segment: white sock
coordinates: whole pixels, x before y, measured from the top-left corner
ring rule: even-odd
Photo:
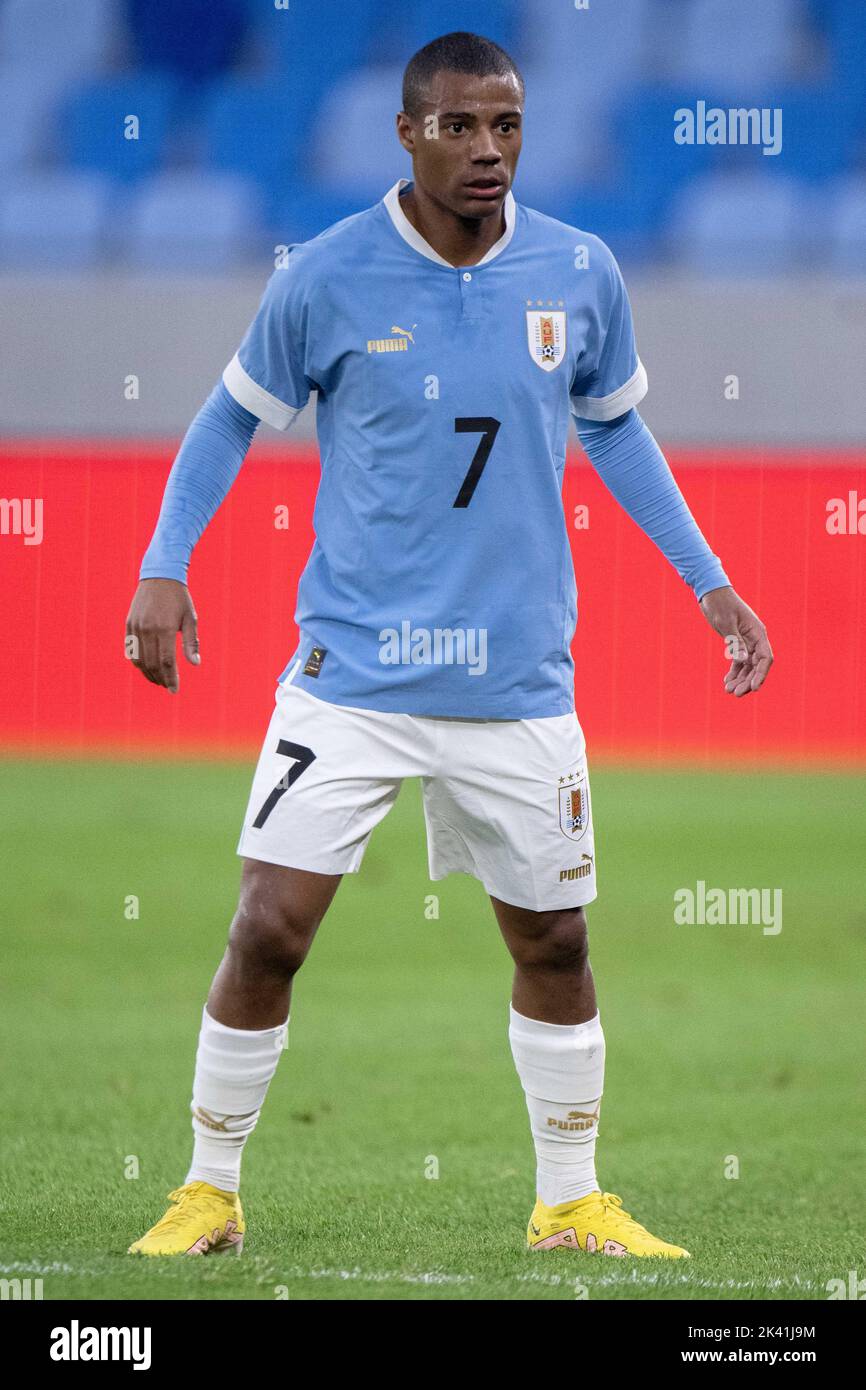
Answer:
[[[198,1044],[191,1106],[194,1147],[191,1165],[185,1182],[204,1181],[221,1190],[232,1192],[238,1191],[243,1146],[255,1127],[271,1079],[283,1050],[288,1021],[276,1028],[261,1030],[245,1030],[228,1027],[213,1019],[204,1007]]]
[[[595,1174],[595,1149],[604,1075],[605,1043],[598,1012],[588,1021],[575,1025],[559,1025],[527,1018],[510,1008],[509,1038],[517,1070],[524,1090],[537,1159],[537,1194],[548,1205],[572,1202],[600,1188]]]

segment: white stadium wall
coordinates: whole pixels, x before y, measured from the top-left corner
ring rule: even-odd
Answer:
[[[866,393],[862,382],[866,353],[866,280],[696,281],[666,274],[628,274],[639,347],[651,384],[642,412],[661,441],[710,444],[856,446],[866,441]],[[0,427],[6,436],[180,436],[229,361],[256,309],[267,278],[267,270],[233,278],[128,276],[123,274],[0,277],[0,316],[6,328],[0,340]],[[310,437],[315,426],[312,404],[295,423],[294,438]],[[138,399],[126,399],[126,380],[137,377]],[[260,437],[276,441],[281,437],[264,425]]]

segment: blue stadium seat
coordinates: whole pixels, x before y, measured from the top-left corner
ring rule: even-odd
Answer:
[[[853,158],[857,128],[864,120],[864,112],[852,106],[845,93],[834,86],[789,87],[770,94],[766,104],[782,109],[783,148],[780,155],[770,161],[781,171],[794,176],[815,179],[826,179],[842,173]]]
[[[695,181],[679,194],[669,225],[669,243],[680,264],[706,275],[773,275],[794,269],[804,256],[806,245],[803,232],[809,225],[805,190],[796,181],[768,175],[731,173],[710,175]]]
[[[614,182],[602,185],[596,184],[578,190],[569,206],[553,211],[553,215],[579,229],[599,236],[610,248],[619,261],[625,265],[641,265],[658,255],[658,230],[646,207],[630,197],[629,190]]]
[[[565,85],[559,88],[555,120],[550,120],[549,93],[539,84],[529,80],[528,75],[522,147],[515,183],[515,195],[530,205],[552,213],[554,208],[571,200],[579,186],[602,176],[610,156],[610,138],[607,104],[591,93],[587,94],[578,86],[573,89]]]
[[[803,0],[689,0],[671,10],[672,22],[668,30],[673,61],[671,77],[708,85],[727,98],[742,92],[751,95],[770,84],[782,82],[790,76],[798,55],[798,42],[805,14]]]
[[[616,110],[612,125],[614,147],[610,160],[623,195],[642,211],[642,217],[661,225],[672,198],[680,187],[711,166],[710,149],[705,145],[678,145],[674,139],[676,111],[682,107],[693,107],[698,95],[713,105],[713,93],[694,90],[686,85],[672,87],[662,84],[638,87],[626,96]]]
[[[526,69],[527,84],[533,69],[545,74],[546,98],[550,122],[553,126],[564,93],[598,94],[609,100],[642,77],[647,60],[647,50],[657,13],[653,0],[618,0],[614,3],[600,4],[594,0],[586,10],[576,10],[571,2],[553,5],[547,0],[521,0],[522,22],[517,59]]]
[[[72,167],[104,172],[121,181],[130,181],[153,172],[162,164],[178,113],[178,86],[172,78],[162,74],[140,73],[125,77],[99,80],[75,89],[61,105],[57,117],[57,146]],[[138,117],[138,138],[129,139],[124,135],[128,116]]]
[[[305,152],[315,109],[304,90],[284,77],[262,79],[234,77],[213,84],[203,106],[202,119],[202,157],[215,169],[240,173],[256,179],[266,200],[275,199],[291,179],[298,161]]]
[[[414,53],[435,38],[454,31],[466,31],[476,33],[493,40],[517,57],[513,50],[518,43],[521,15],[527,0],[513,0],[437,0],[430,6],[396,6],[385,1],[380,7],[380,23],[392,30],[392,42],[401,46],[392,56],[405,65]]]
[[[185,80],[201,82],[230,69],[239,57],[249,26],[246,0],[156,0],[124,0],[124,8],[134,62],[140,68],[171,73]]]
[[[382,17],[379,0],[292,0],[287,8],[277,9],[271,0],[247,0],[259,70],[274,76],[287,73],[301,77],[307,73],[319,89],[348,70],[375,58],[380,49]]]
[[[861,0],[815,0],[812,9],[812,20],[823,30],[827,42],[832,84],[838,97],[863,115],[866,104],[866,7]]]
[[[44,158],[52,148],[52,115],[68,81],[65,75],[46,73],[36,82],[30,68],[10,60],[0,64],[0,106],[3,116],[0,126],[0,174],[29,166]]]
[[[140,185],[131,196],[125,213],[122,243],[126,260],[134,266],[167,271],[219,271],[273,255],[261,218],[258,190],[254,183],[237,175],[207,175],[193,170],[162,173]]]
[[[759,103],[729,98],[691,83],[678,87],[661,86],[640,88],[627,97],[616,113],[613,124],[615,149],[610,160],[623,196],[640,210],[641,219],[664,227],[678,191],[702,174],[752,173],[767,178],[824,179],[843,171],[851,157],[854,143],[852,111],[835,93],[821,88],[766,88],[760,103],[782,110],[782,149],[778,155],[763,155],[760,146],[681,145],[674,142],[675,113],[680,107],[695,111],[697,100],[705,100],[707,109],[718,106],[727,111],[731,105],[749,107]]]
[[[399,176],[411,177],[411,161],[397,139],[395,127],[396,112],[400,109],[401,67],[361,69],[337,83],[326,96],[311,149],[310,172],[315,186],[320,190],[366,201],[365,206],[381,197]]]
[[[339,221],[369,207],[375,198],[344,197],[338,193],[324,193],[312,189],[305,183],[286,193],[271,220],[273,245],[287,245],[312,239]]]
[[[80,270],[98,265],[104,257],[113,209],[114,187],[111,180],[101,174],[52,172],[20,174],[5,182],[0,193],[0,262],[4,267],[42,271],[53,274],[59,270]]]
[[[829,269],[844,273],[866,275],[866,177],[862,174],[840,182],[830,201],[827,231],[827,244],[829,251]]]
[[[5,62],[14,63],[38,82],[48,75],[65,74],[79,78],[99,73],[109,60],[124,26],[120,0],[62,0],[5,0],[0,7],[0,52]]]

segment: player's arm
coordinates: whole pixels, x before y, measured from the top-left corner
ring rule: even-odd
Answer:
[[[604,483],[628,513],[661,550],[695,594],[710,625],[729,642],[732,664],[725,678],[725,690],[739,697],[761,688],[773,659],[763,623],[733,590],[718,558],[713,554],[691,514],[662,453],[636,408],[647,392],[647,376],[637,354],[628,295],[617,262],[605,244],[590,238],[594,294],[588,293],[589,316],[585,344],[570,388],[571,406],[582,445]]]
[[[127,651],[147,679],[176,693],[179,683],[175,653],[177,632],[181,631],[185,655],[194,664],[199,664],[196,615],[186,582],[191,551],[237,477],[260,419],[283,431],[289,429],[307,400],[313,383],[305,376],[302,286],[292,254],[286,267],[272,273],[256,314],[238,350],[187,432],[167,482],[157,528],[140,569],[140,582],[127,619]]]
[[[732,663],[725,679],[725,690],[739,697],[760,689],[774,659],[763,623],[735,592],[718,558],[714,555],[690,511],[657,442],[635,408],[609,422],[577,418],[578,435],[590,461],[614,497],[655,544],[692,589],[710,625],[728,642]]]
[[[168,478],[156,530],[141,565],[139,586],[133,599],[126,623],[127,650],[133,663],[148,680],[175,693],[180,687],[175,653],[177,632],[181,633],[185,657],[193,664],[200,664],[196,615],[186,580],[192,550],[236,478],[260,420],[237,403],[220,380],[189,427]]]

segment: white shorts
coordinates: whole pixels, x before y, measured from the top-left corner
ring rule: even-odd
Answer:
[[[243,857],[325,874],[358,872],[372,831],[393,806],[405,777],[421,777],[430,879],[438,880],[456,871],[477,877],[489,894],[512,905],[540,912],[585,905],[597,896],[592,818],[584,737],[575,713],[520,720],[456,719],[374,711],[328,703],[290,684],[291,677],[277,688],[276,704],[257,767],[237,851]]]

